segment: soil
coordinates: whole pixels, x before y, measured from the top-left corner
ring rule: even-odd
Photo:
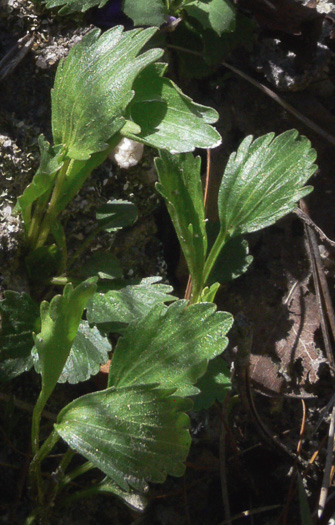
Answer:
[[[251,401],[242,370],[236,362],[229,401],[198,413],[191,413],[193,443],[183,479],[170,478],[162,485],[152,486],[148,496],[149,504],[143,514],[129,508],[112,496],[102,495],[54,512],[53,524],[215,525],[222,523],[269,525],[310,523],[302,516],[296,474],[299,468],[311,510],[317,509],[327,453],[326,446],[331,408],[323,412],[333,395],[333,377],[322,334],[321,322],[327,315],[323,300],[320,308],[311,262],[310,241],[302,220],[292,214],[264,231],[247,237],[254,260],[246,274],[222,287],[218,296],[218,307],[245,318],[252,324],[253,336],[250,370]],[[307,2],[308,18],[299,1],[274,2],[276,17],[267,9],[272,2],[257,0],[249,3],[235,2],[245,15],[253,19],[256,25],[254,41],[248,50],[237,50],[227,61],[274,91],[305,118],[283,108],[274,98],[221,65],[208,79],[188,80],[178,75],[178,54],[170,53],[171,69],[184,91],[200,103],[214,106],[221,115],[217,127],[223,137],[223,145],[211,153],[211,177],[208,210],[211,220],[217,220],[216,192],[228,157],[246,135],[259,136],[272,130],[278,134],[293,127],[309,138],[317,152],[318,170],[311,182],[315,189],[306,200],[310,217],[329,239],[335,239],[334,177],[335,147],[335,44],[331,2],[320,2],[325,10],[315,11],[315,2]],[[0,292],[7,289],[29,292],[29,285],[22,263],[22,229],[19,218],[10,212],[38,166],[39,158],[37,139],[41,132],[50,140],[50,91],[58,62],[89,28],[97,13],[62,18],[25,0],[9,0],[1,5],[0,32],[0,60],[27,33],[34,38],[25,55],[1,82],[0,117],[0,259],[1,263]],[[140,165],[125,171],[107,162],[95,172],[64,215],[69,252],[73,254],[92,228],[96,206],[113,197],[135,201],[140,217],[134,226],[115,235],[102,234],[95,241],[94,250],[112,250],[119,260],[125,275],[133,277],[160,275],[174,286],[176,294],[183,295],[188,278],[167,214],[154,186],[153,152],[147,150]],[[29,461],[30,413],[39,391],[39,378],[29,372],[1,387],[0,520],[4,524],[24,523],[31,506],[26,480]],[[331,301],[334,297],[334,249],[318,235],[317,242]],[[55,414],[62,401],[99,388],[93,380],[76,387],[60,385],[48,411]],[[331,477],[326,510],[318,525],[330,524],[335,511],[333,482]],[[233,330],[226,358],[231,363],[235,360],[236,334]],[[304,431],[302,449],[296,457],[301,427]],[[51,459],[45,470],[52,473],[55,460]],[[46,434],[52,422],[46,421],[41,433]],[[311,129],[306,117],[317,124],[319,129]],[[23,408],[13,398],[27,403]],[[95,472],[90,481],[100,479]],[[332,333],[329,346],[335,342]]]

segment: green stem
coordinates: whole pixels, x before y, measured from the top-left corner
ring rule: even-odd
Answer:
[[[92,486],[92,487],[78,491],[70,495],[66,498],[62,498],[61,505],[63,506],[67,506],[73,503],[74,502],[84,498],[89,498],[99,493],[103,492],[100,488],[99,486]]]
[[[83,474],[97,467],[88,461],[73,470],[64,476],[62,480],[61,481],[59,490],[60,490],[66,485],[73,481],[74,479]]]
[[[37,450],[30,465],[29,474],[30,482],[32,487],[36,488],[37,494],[37,499],[39,504],[42,505],[44,498],[43,484],[41,472],[41,463],[45,457],[47,457],[59,439],[59,436],[54,429],[49,436],[45,441],[41,447],[41,448]],[[33,422],[33,427],[38,423],[38,427],[37,431],[35,431],[33,439],[38,439],[39,431],[39,419]],[[33,451],[36,447],[36,443],[32,440],[33,446]],[[33,419],[34,421],[34,414]],[[38,440],[37,443],[38,446]]]
[[[55,481],[51,491],[48,498],[48,508],[51,508],[54,504],[55,498],[56,500],[57,495],[64,486],[63,482],[64,474],[73,457],[76,453],[70,448],[68,448],[59,464],[58,468],[57,468],[55,474]]]
[[[49,205],[39,229],[37,238],[34,241],[34,248],[36,249],[44,245],[50,232],[50,229],[53,221],[56,219],[57,215],[55,209],[62,192],[62,188],[67,174],[71,169],[71,167],[74,161],[72,160],[67,160],[63,165],[60,171],[56,181],[52,195],[50,200]]]
[[[39,437],[40,421],[42,413],[45,403],[43,392],[41,391],[36,403],[33,411],[32,422],[31,440],[32,444],[32,448],[33,456],[37,454],[39,450]]]
[[[203,277],[203,286],[205,286],[210,276],[212,270],[220,253],[222,250],[228,239],[228,233],[220,231],[215,241],[207,258],[204,266]]]

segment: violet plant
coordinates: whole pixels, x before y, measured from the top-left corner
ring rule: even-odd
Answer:
[[[34,409],[31,434],[33,456],[28,477],[36,506],[26,523],[46,520],[61,497],[67,502],[101,492],[112,492],[138,511],[146,506],[145,494],[150,482],[163,482],[168,475],[182,476],[191,441],[187,413],[195,400],[197,408],[209,405],[229,387],[229,372],[220,356],[228,344],[227,334],[234,320],[231,313],[217,311],[214,301],[221,280],[213,281],[213,276],[223,251],[237,244],[245,255],[243,264],[233,260],[236,275],[245,271],[250,261],[243,235],[267,227],[294,209],[298,200],[312,190],[305,183],[315,170],[315,153],[308,140],[293,130],[276,137],[271,133],[257,139],[248,136],[231,156],[224,172],[218,198],[220,227],[213,245],[209,245],[201,181],[201,161],[191,153],[196,148],[210,148],[220,143],[220,136],[211,125],[218,118],[215,110],[194,103],[164,76],[165,65],[156,62],[162,54],[158,48],[139,53],[156,29],[124,31],[117,27],[101,35],[95,29],[72,49],[58,67],[52,97],[52,126],[54,146],[40,138],[41,164],[32,181],[18,201],[26,235],[27,263],[30,272],[47,258],[52,261],[56,279],[49,275],[49,282],[65,285],[62,293],[37,305],[28,294],[9,291],[0,303],[2,322],[0,361],[0,378],[3,382],[33,367],[41,376],[41,391]],[[89,277],[74,287],[66,271],[66,242],[60,219],[61,213],[93,170],[102,162],[123,136],[160,150],[156,164],[159,181],[156,188],[164,198],[186,259],[193,285],[190,302],[171,296],[172,288],[156,278],[148,278],[136,283],[118,282],[118,268],[108,258],[95,261],[87,268]],[[77,383],[95,375],[111,353],[110,334],[120,335],[114,350],[106,389],[79,397],[61,409],[48,437],[41,443],[40,424],[45,407],[58,382]],[[97,213],[101,228],[111,231],[134,222],[136,214],[131,203],[111,201]],[[42,463],[60,442],[68,446],[50,483],[45,483],[42,474]],[[101,471],[101,481],[74,494],[70,487],[71,482],[94,468]],[[73,466],[74,454],[80,454],[85,461]]]

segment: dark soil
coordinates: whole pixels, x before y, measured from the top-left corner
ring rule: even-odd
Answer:
[[[184,479],[169,478],[165,484],[152,486],[148,496],[149,504],[144,514],[136,513],[112,496],[97,496],[63,509],[56,507],[52,523],[75,525],[135,524],[152,525],[214,525],[222,523],[269,525],[308,524],[301,517],[296,472],[300,470],[311,510],[317,509],[326,457],[326,441],[329,425],[329,410],[318,426],[320,416],[333,394],[333,384],[321,329],[321,316],[312,272],[310,250],[305,228],[298,216],[291,215],[265,231],[249,236],[248,240],[254,261],[246,274],[221,288],[218,298],[218,308],[245,316],[253,326],[253,344],[250,371],[250,383],[257,414],[246,398],[242,371],[234,376],[229,415],[226,404],[213,406],[210,410],[191,414],[193,443]],[[211,178],[208,216],[216,220],[216,191],[228,156],[247,134],[259,136],[270,131],[278,133],[294,127],[309,138],[317,152],[319,169],[311,182],[315,189],[306,201],[310,216],[330,239],[335,239],[334,175],[335,151],[335,63],[332,18],[316,15],[314,26],[306,26],[305,13],[291,7],[302,2],[285,0],[274,15],[266,9],[266,0],[236,2],[245,14],[256,21],[255,42],[248,51],[238,51],[228,59],[236,67],[268,86],[304,116],[314,121],[324,133],[316,132],[248,81],[220,66],[209,78],[189,81],[178,75],[178,54],[171,53],[171,68],[183,90],[199,102],[216,107],[220,114],[218,129],[223,137],[223,145],[211,153]],[[63,18],[45,11],[37,12],[28,0],[4,1],[0,21],[0,60],[27,32],[35,38],[28,53],[1,83],[0,114],[0,259],[2,267],[0,290],[30,291],[21,261],[22,233],[19,220],[8,212],[31,178],[38,164],[37,136],[42,132],[50,140],[50,91],[58,61],[94,21],[93,15]],[[139,221],[115,237],[103,233],[96,241],[95,249],[112,249],[119,259],[125,274],[134,277],[161,275],[173,284],[178,295],[183,295],[188,277],[168,217],[154,188],[153,153],[148,150],[141,165],[126,172],[106,163],[90,179],[64,216],[70,254],[90,232],[96,206],[112,197],[132,200],[139,208]],[[1,387],[0,436],[0,524],[23,524],[31,506],[26,480],[30,454],[30,408],[39,393],[39,378],[33,373],[28,373]],[[78,387],[58,387],[48,411],[56,413],[66,400],[99,388],[93,380]],[[332,299],[334,295],[334,249],[318,238],[323,267]],[[276,39],[299,58],[294,63],[276,55],[283,72],[278,80],[272,43]],[[334,488],[331,480],[325,514],[318,524],[328,524],[335,511]],[[296,454],[301,426],[304,433],[300,460],[292,458],[286,451]],[[233,361],[236,342],[232,333],[227,359]],[[324,46],[322,56],[316,54],[315,45],[319,41]],[[50,428],[52,421],[44,420],[43,436]],[[53,472],[53,458],[45,466],[45,472]],[[98,472],[93,472],[91,482],[101,479]],[[16,403],[13,396],[27,404],[25,408]],[[320,454],[306,466],[318,449]],[[245,510],[254,516],[241,515]]]

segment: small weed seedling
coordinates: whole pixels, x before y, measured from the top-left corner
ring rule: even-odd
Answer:
[[[200,174],[201,161],[191,153],[196,147],[211,148],[220,143],[220,136],[211,125],[218,118],[215,110],[194,103],[164,76],[165,65],[156,62],[163,53],[158,49],[141,50],[155,32],[153,28],[124,32],[120,26],[101,34],[95,29],[72,49],[58,67],[52,97],[52,118],[53,146],[40,137],[41,163],[31,183],[18,200],[17,208],[21,214],[25,228],[27,269],[33,284],[66,283],[62,293],[37,305],[29,295],[8,291],[0,305],[2,320],[0,378],[5,381],[33,367],[41,375],[42,385],[32,418],[32,458],[29,475],[31,493],[36,505],[26,523],[46,522],[53,506],[62,497],[65,502],[101,492],[114,493],[135,509],[144,509],[148,482],[163,482],[167,475],[182,476],[190,444],[188,411],[192,406],[192,397],[197,408],[208,406],[228,388],[229,374],[220,356],[227,344],[226,335],[234,321],[230,313],[217,311],[214,301],[221,280],[237,276],[247,269],[250,259],[243,235],[269,226],[294,209],[298,200],[310,192],[311,187],[302,187],[315,170],[315,153],[308,140],[293,130],[276,137],[271,133],[257,139],[248,136],[229,160],[223,176],[218,198],[220,227],[209,243]],[[148,278],[136,283],[117,280],[116,262],[106,258],[90,261],[86,267],[88,278],[74,288],[67,273],[66,239],[60,220],[61,213],[93,170],[103,161],[124,136],[160,150],[156,164],[159,181],[156,187],[165,200],[185,257],[193,285],[190,302],[169,295],[172,287],[159,283],[159,278]],[[101,364],[106,362],[111,352],[109,334],[121,335],[114,349],[107,388],[75,399],[60,411],[49,436],[41,443],[40,423],[44,408],[58,382],[78,383],[97,373]],[[113,200],[98,211],[98,227],[110,231],[132,223],[136,219],[133,204]],[[45,484],[40,466],[60,440],[68,446],[51,481]],[[99,469],[103,474],[99,483],[78,492],[71,491],[71,482],[92,469]],[[86,460],[70,467],[76,452]],[[221,268],[222,260],[227,261],[225,270]]]

